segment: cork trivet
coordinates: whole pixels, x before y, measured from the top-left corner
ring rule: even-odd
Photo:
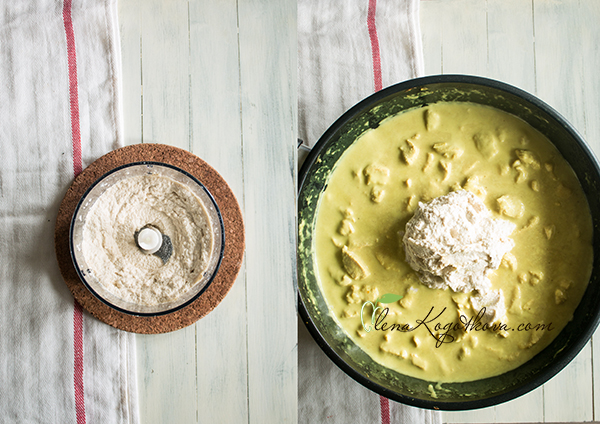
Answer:
[[[230,188],[222,177],[204,161],[187,151],[167,145],[157,144],[138,144],[115,150],[98,159],[78,175],[68,190],[60,206],[55,229],[55,249],[60,271],[67,285],[80,305],[98,319],[116,328],[131,332],[149,334],[165,333],[177,330],[192,324],[210,312],[221,302],[232,286],[240,269],[244,251],[244,227],[240,208]],[[108,172],[120,166],[139,161],[152,161],[164,163],[179,167],[197,178],[213,196],[221,212],[225,231],[225,242],[223,258],[216,276],[209,286],[200,297],[182,309],[166,315],[151,317],[130,315],[115,310],[100,301],[86,288],[77,275],[69,250],[69,231],[71,220],[78,202],[87,190],[95,181]]]

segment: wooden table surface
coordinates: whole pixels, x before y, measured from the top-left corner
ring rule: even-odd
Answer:
[[[205,160],[227,180],[240,204],[246,227],[245,261],[232,290],[215,310],[195,324],[173,333],[137,337],[137,365],[141,423],[297,423],[297,338],[295,292],[296,175],[296,2],[289,0],[118,0],[123,72],[123,101],[126,144],[159,142],[186,149]]]
[[[493,78],[512,84],[538,96],[567,118],[586,139],[596,154],[600,157],[600,52],[600,0],[422,0],[421,5],[421,24],[426,74],[454,73],[471,74]],[[511,422],[563,422],[600,421],[600,366],[594,367],[594,362],[600,364],[600,332],[592,339],[569,366],[540,388],[518,399],[499,406],[470,412],[443,413],[444,422],[506,423]]]
[[[158,142],[186,148],[212,165],[230,184],[242,208],[246,226],[245,262],[233,289],[215,311],[188,328],[164,335],[137,336],[138,377],[141,423],[274,423],[297,422],[297,374],[296,337],[295,279],[296,105],[296,1],[288,0],[118,0],[123,62],[123,97],[126,143]],[[600,155],[600,24],[600,0],[421,0],[421,22],[426,74],[463,73],[495,78],[531,92],[558,110],[582,133],[596,153]],[[593,363],[600,363],[599,332],[569,366],[542,387],[514,401],[496,407],[467,412],[442,413],[444,422],[571,422],[600,420],[600,371]]]

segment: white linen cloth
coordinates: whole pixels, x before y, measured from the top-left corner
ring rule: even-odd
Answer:
[[[115,329],[95,319],[75,303],[60,274],[54,252],[54,227],[59,205],[74,176],[94,160],[111,150],[121,146],[122,140],[120,101],[120,55],[116,0],[2,0],[0,7],[0,253],[0,423],[138,423],[134,335]]]
[[[323,0],[298,0],[298,118],[299,138],[308,146],[312,147],[329,126],[348,109],[379,89],[405,80],[423,75],[424,70],[419,19],[419,0],[346,0],[342,2]]]
[[[298,0],[298,115],[299,139],[307,146],[312,147],[327,128],[350,107],[379,89],[423,74],[423,62],[418,10],[419,0],[348,0],[341,2],[326,0]],[[432,424],[441,422],[440,412],[411,407],[388,400],[365,388],[346,375],[321,351],[299,319],[298,337],[299,423],[354,423],[411,424],[421,423]]]

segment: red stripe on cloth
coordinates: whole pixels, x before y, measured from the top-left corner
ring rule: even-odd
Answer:
[[[84,370],[83,357],[83,311],[81,306],[75,299],[74,304],[73,327],[74,325],[74,386],[76,413],[76,420],[77,424],[86,424],[84,393],[83,374]]]
[[[76,177],[82,170],[82,156],[79,114],[75,39],[71,12],[72,0],[64,0],[63,7],[63,20],[66,39],[68,71],[71,132],[73,155],[73,172]],[[85,410],[84,387],[83,378],[84,372],[83,351],[83,311],[81,306],[75,299],[74,303],[73,322],[73,327],[74,377],[74,398],[77,424],[86,424]]]
[[[390,424],[391,418],[390,419],[389,399],[386,398],[380,395],[381,422],[383,424]]]
[[[382,89],[382,82],[381,61],[379,43],[376,25],[376,0],[369,0],[367,20],[367,25],[371,46],[373,67],[374,87],[375,91],[378,91]]]
[[[79,118],[77,75],[75,40],[71,12],[71,0],[64,0],[63,9],[63,18],[67,47],[68,72],[69,84],[69,97],[72,139],[73,157],[73,170],[76,177],[82,170],[82,159],[81,140]]]
[[[376,6],[377,0],[369,0],[368,7],[367,22],[367,26],[370,40],[373,66],[374,90],[378,91],[382,89],[382,82],[381,61],[379,43],[376,25]],[[390,424],[390,419],[389,400],[381,395],[380,398],[381,422],[383,424]]]

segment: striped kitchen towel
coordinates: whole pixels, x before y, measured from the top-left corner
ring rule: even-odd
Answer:
[[[33,0],[29,1],[3,1],[0,6],[0,245],[2,256],[0,270],[0,422],[15,423],[138,423],[135,363],[135,340],[133,335],[115,329],[91,317],[76,303],[62,279],[54,253],[54,225],[59,205],[73,178],[93,160],[122,145],[122,120],[120,108],[120,56],[116,0]]]
[[[348,0],[341,2],[326,0],[298,0],[298,116],[299,138],[304,146],[311,147],[334,121],[357,102],[382,88],[423,74],[423,60],[419,25],[418,0]],[[298,338],[299,424],[332,423],[432,424],[441,422],[441,413],[407,406],[391,401],[368,390],[346,375],[324,354],[313,340],[301,321],[299,321]]]
[[[419,0],[348,0],[341,2],[322,0],[298,0],[298,125],[299,137],[306,146],[312,147],[329,126],[348,109],[363,99],[384,87],[412,78],[422,76],[424,71],[421,36],[419,25]]]

